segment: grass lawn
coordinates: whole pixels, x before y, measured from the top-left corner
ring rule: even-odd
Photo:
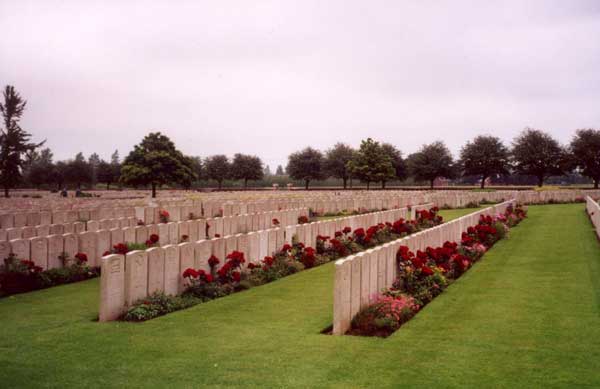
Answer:
[[[530,207],[529,218],[513,230],[510,239],[500,242],[477,265],[401,329],[387,339],[327,336],[318,333],[332,322],[333,266],[329,264],[279,281],[140,324],[114,322],[101,324],[93,321],[97,314],[99,281],[94,280],[54,288],[0,300],[0,387],[232,387],[336,387],[340,388],[416,386],[425,387],[600,387],[600,248],[581,204]]]

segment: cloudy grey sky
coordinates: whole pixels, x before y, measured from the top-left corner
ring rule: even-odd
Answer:
[[[355,146],[368,136],[397,145],[405,154],[415,151],[421,144],[442,138],[456,154],[465,141],[480,133],[496,134],[508,142],[526,125],[547,130],[566,143],[576,128],[600,126],[600,1],[272,1],[54,1],[0,0],[0,84],[13,84],[29,102],[23,125],[38,139],[45,139],[58,159],[72,157],[78,150],[107,158],[117,147],[123,157],[150,130],[163,130],[187,154],[205,156],[210,154],[244,152],[258,155],[273,168],[286,162],[288,153],[309,145],[324,149],[341,140]]]

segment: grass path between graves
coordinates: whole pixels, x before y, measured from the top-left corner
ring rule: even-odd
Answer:
[[[581,204],[530,207],[529,218],[512,231],[510,239],[500,242],[469,272],[401,329],[387,339],[320,335],[319,331],[332,323],[333,265],[329,264],[247,291],[201,305],[141,324],[115,322],[101,324],[93,321],[97,314],[99,281],[95,280],[63,286],[0,300],[0,387],[261,387],[336,387],[340,388],[389,387],[599,387],[600,380],[600,247]]]

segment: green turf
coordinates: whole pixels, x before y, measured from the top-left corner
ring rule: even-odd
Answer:
[[[500,242],[484,259],[400,330],[387,339],[327,336],[318,332],[332,322],[333,266],[329,264],[263,286],[140,324],[115,322],[102,324],[93,321],[97,313],[98,280],[63,286],[0,300],[0,387],[205,387],[336,387],[341,388],[380,387],[599,387],[600,382],[600,248],[581,204],[530,207],[530,217],[512,231],[510,239]]]

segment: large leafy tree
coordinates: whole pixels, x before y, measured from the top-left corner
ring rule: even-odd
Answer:
[[[231,177],[231,165],[226,155],[214,155],[207,158],[204,163],[204,169],[206,173],[207,178],[217,181],[219,191],[222,187],[222,184],[224,180]]]
[[[97,181],[101,183],[105,183],[107,185],[106,189],[109,190],[111,184],[119,182],[121,169],[121,165],[119,159],[119,155],[118,150],[114,150],[116,151],[111,155],[111,161],[109,162],[102,160],[99,161],[97,165],[96,174]],[[90,156],[90,160],[92,159]]]
[[[194,157],[190,157],[191,159],[193,169],[197,176],[197,180],[202,180],[206,175],[203,162],[201,157],[197,156],[192,156]]]
[[[600,130],[588,129],[577,130],[570,144],[571,158],[574,166],[578,168],[584,176],[586,176],[592,179],[594,183],[594,188],[598,189],[600,181]]]
[[[564,150],[557,141],[548,134],[540,130],[526,128],[522,133],[513,140],[513,146],[511,151],[513,164],[517,173],[525,175],[535,176],[538,182],[538,186],[543,186],[544,180],[553,175],[560,175],[564,173],[567,162],[566,154]]]
[[[343,186],[345,190],[347,187],[347,182],[351,175],[348,164],[353,158],[355,150],[351,147],[343,143],[337,143],[330,149],[325,152],[324,168],[328,175],[332,177],[338,178],[343,180]]]
[[[136,145],[123,162],[120,179],[124,184],[135,185],[151,185],[152,191],[152,197],[156,197],[156,188],[161,186],[170,184],[175,185],[188,185],[196,178],[196,174],[192,168],[191,160],[175,147],[175,145],[166,135],[156,132],[148,135],[142,140],[140,144]]]
[[[407,178],[407,171],[406,164],[402,156],[401,151],[391,144],[387,143],[383,143],[381,146],[384,153],[390,157],[395,172],[395,176],[393,179],[403,180]],[[385,188],[386,180],[382,180],[382,188]]]
[[[19,184],[22,179],[22,170],[24,162],[23,155],[34,150],[45,142],[37,143],[30,142],[31,135],[20,127],[19,122],[24,112],[26,106],[26,102],[14,88],[13,86],[6,86],[3,92],[3,102],[0,102],[0,112],[3,118],[3,128],[0,129],[0,184],[3,185],[5,197],[9,197],[9,190]]]
[[[66,161],[59,161],[55,163],[54,168],[54,172],[53,179],[56,183],[58,191],[65,188],[68,166]]]
[[[310,147],[308,147],[300,151],[291,154],[288,158],[288,163],[286,169],[291,178],[297,180],[301,180],[305,182],[305,189],[309,188],[310,181],[326,179],[326,175],[324,167],[324,158],[321,152]]]
[[[42,185],[48,185],[52,184],[55,177],[55,167],[53,163],[53,154],[49,148],[44,148],[39,153],[34,151],[34,158],[28,170],[28,174],[27,179],[32,186],[38,188]]]
[[[439,177],[452,178],[455,172],[452,155],[444,143],[439,140],[430,144],[423,145],[418,152],[411,154],[407,159],[407,163],[410,174],[414,177],[416,181],[428,181],[433,189],[435,179]]]
[[[244,181],[244,188],[247,188],[247,184],[248,180],[259,180],[263,178],[263,164],[259,157],[237,153],[234,157],[232,164],[232,178],[242,180]]]
[[[81,188],[82,184],[88,184],[92,183],[92,168],[89,162],[87,162],[85,158],[81,152],[79,152],[74,159],[68,161],[66,166],[65,175],[65,182],[69,184],[74,185],[78,188]]]
[[[486,179],[495,175],[508,174],[509,160],[509,150],[498,137],[490,136],[476,136],[473,141],[467,143],[461,150],[459,165],[464,176],[478,176],[481,183],[481,188],[484,188]]]
[[[362,141],[359,150],[354,155],[351,161],[348,162],[348,167],[353,177],[355,177],[366,183],[369,189],[371,182],[381,182],[393,179],[396,175],[396,171],[394,167],[392,159],[379,143],[370,138]]]
[[[89,169],[90,167],[91,183],[92,187],[94,188],[98,181],[98,170],[99,166],[102,161],[100,157],[97,153],[92,153],[88,159]]]
[[[283,176],[285,174],[282,165],[278,165],[276,169],[276,173],[274,173],[278,176]]]

